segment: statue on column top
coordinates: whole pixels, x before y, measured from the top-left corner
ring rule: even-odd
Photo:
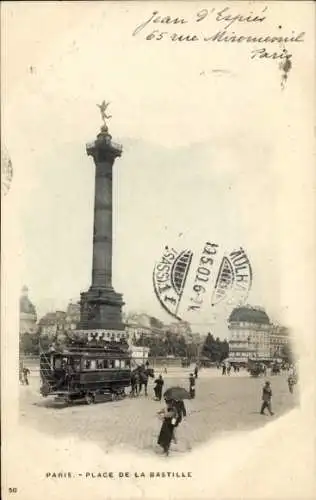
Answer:
[[[104,101],[100,104],[97,104],[97,105],[100,110],[101,118],[103,122],[103,124],[101,128],[101,133],[104,135],[108,135],[108,127],[106,123],[106,120],[110,119],[112,116],[107,114],[106,111],[110,103],[103,100]]]

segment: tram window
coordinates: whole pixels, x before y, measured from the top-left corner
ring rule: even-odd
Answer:
[[[114,368],[115,366],[115,361],[113,360],[109,360],[109,368]]]
[[[98,359],[97,361],[96,359],[97,369],[103,369],[106,367],[104,366],[105,360],[101,359]]]
[[[80,358],[76,359],[73,359],[73,367],[75,371],[80,371]]]
[[[86,358],[83,362],[83,368],[88,370],[89,369],[91,368],[91,361],[87,359]]]
[[[54,362],[55,369],[59,370],[60,369],[62,368],[62,359],[60,357],[56,357],[58,358],[55,358],[55,364]]]
[[[109,364],[108,360],[103,360],[103,365],[104,369],[108,369],[109,368]]]
[[[114,363],[114,367],[116,368],[120,368],[120,360],[115,360]]]
[[[91,360],[90,370],[91,368],[91,370],[95,370],[96,368],[96,360]]]
[[[121,360],[120,365],[121,363],[121,368],[125,368],[125,360]]]
[[[126,360],[125,363],[127,368],[128,367],[129,369],[130,365],[130,360]]]

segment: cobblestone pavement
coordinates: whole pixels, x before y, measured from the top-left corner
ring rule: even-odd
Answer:
[[[41,432],[63,437],[72,436],[97,443],[105,451],[115,448],[133,448],[151,451],[157,449],[156,443],[161,423],[156,414],[164,405],[153,400],[153,382],[149,386],[148,397],[128,398],[115,402],[103,402],[88,406],[80,403],[66,407],[49,398],[43,399],[39,394],[39,377],[34,375],[30,377],[30,386],[20,386],[20,422]],[[222,433],[252,429],[261,426],[283,414],[298,404],[298,393],[290,394],[287,386],[286,375],[270,377],[273,393],[273,408],[275,413],[273,417],[260,415],[261,391],[265,378],[251,378],[246,372],[229,376],[221,376],[220,371],[213,369],[205,369],[200,372],[196,385],[196,398],[186,402],[188,416],[177,430],[178,445],[172,445],[173,452],[185,452]],[[188,369],[177,368],[169,371],[165,378],[165,389],[173,385],[188,386]]]

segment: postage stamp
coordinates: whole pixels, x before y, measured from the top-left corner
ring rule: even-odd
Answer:
[[[153,285],[156,296],[163,308],[173,317],[180,320],[193,320],[198,314],[216,308],[221,302],[233,307],[245,303],[252,285],[252,267],[246,251],[241,247],[226,251],[217,243],[208,240],[200,246],[200,251],[194,251],[190,249],[178,250],[172,247],[166,246],[161,257],[155,264],[153,274]]]

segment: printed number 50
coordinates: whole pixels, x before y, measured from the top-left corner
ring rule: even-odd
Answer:
[[[9,493],[17,493],[18,489],[15,487],[11,488],[9,488]]]

